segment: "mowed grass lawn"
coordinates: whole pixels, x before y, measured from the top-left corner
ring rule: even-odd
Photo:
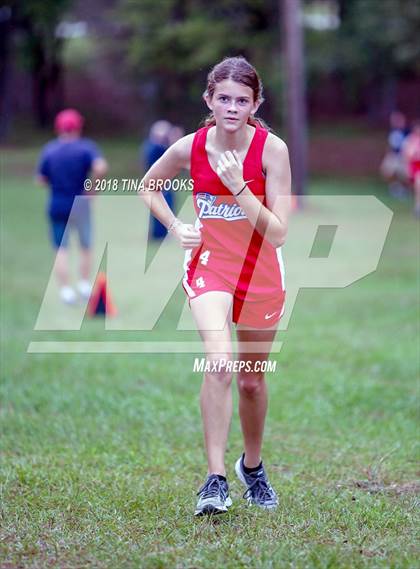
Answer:
[[[195,519],[193,513],[198,489],[206,474],[198,399],[202,376],[192,371],[192,354],[28,354],[30,340],[61,338],[60,333],[37,332],[33,330],[52,264],[44,215],[44,192],[31,181],[37,151],[35,147],[3,149],[1,169],[2,292],[1,493],[1,568],[56,567],[159,568],[418,567],[416,511],[418,504],[418,351],[419,223],[412,215],[410,203],[390,200],[381,184],[371,180],[314,180],[309,190],[315,194],[377,194],[395,213],[377,271],[343,289],[301,289],[288,330],[277,335],[284,345],[272,358],[278,361],[276,372],[269,375],[270,404],[263,455],[273,484],[280,494],[280,506],[274,514],[247,508],[242,497],[243,489],[234,476],[233,465],[242,450],[238,416],[235,409],[226,462],[234,504],[227,515],[214,519]],[[123,141],[103,144],[112,168],[110,176],[136,176],[137,144]],[[103,321],[86,321],[81,332],[63,333],[66,338],[104,339]],[[136,339],[136,333],[112,332],[112,338]],[[174,322],[165,321],[169,334]],[[184,302],[182,290],[177,298]]]

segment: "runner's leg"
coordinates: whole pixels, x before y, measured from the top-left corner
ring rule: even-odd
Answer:
[[[69,286],[69,269],[68,252],[67,247],[62,246],[57,249],[55,264],[55,271],[57,279],[61,287],[65,286]]]
[[[83,280],[89,281],[91,273],[92,256],[91,249],[80,247],[80,275]]]
[[[261,453],[265,420],[267,409],[267,388],[264,372],[255,371],[255,361],[267,361],[276,334],[278,323],[271,328],[256,329],[240,325],[237,326],[238,350],[238,359],[251,362],[250,366],[252,371],[241,370],[237,375],[237,384],[239,395],[239,412],[244,442],[245,458],[245,466],[250,468],[258,466],[261,460]],[[256,352],[249,351],[254,342],[264,342],[263,351],[258,352],[258,346],[256,343]]]
[[[204,373],[200,397],[200,402],[208,464],[208,473],[226,476],[224,458],[232,414],[232,395],[231,390],[232,372],[227,370],[222,364],[232,359],[231,331],[232,313],[232,296],[229,292],[211,291],[190,300],[190,305],[198,330],[203,341],[207,360],[215,369]]]

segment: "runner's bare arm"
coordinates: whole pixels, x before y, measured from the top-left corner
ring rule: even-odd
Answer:
[[[239,204],[245,212],[250,222],[260,234],[276,248],[284,244],[287,232],[289,215],[291,206],[291,176],[288,150],[286,144],[278,137],[270,133],[265,144],[262,160],[264,169],[266,173],[266,182],[265,186],[267,207],[261,204],[248,187],[236,198]]]
[[[189,167],[192,142],[195,134],[190,134],[180,139],[167,149],[165,153],[152,165],[143,178],[139,195],[156,218],[164,225],[168,228],[175,219],[175,216],[162,195],[161,191],[155,189],[157,180],[162,180],[171,179],[178,175],[181,170]]]
[[[283,245],[286,238],[288,227],[288,221],[291,209],[291,174],[288,148],[284,141],[272,134],[269,134],[266,147],[266,160],[263,154],[263,165],[266,171],[266,202],[268,208],[274,216],[274,221],[272,215],[267,232],[267,237],[269,240],[278,241],[279,245]]]
[[[35,182],[39,185],[48,186],[49,182],[48,178],[45,176],[41,174],[36,174],[35,177]]]
[[[96,179],[104,177],[108,170],[108,164],[106,160],[102,157],[97,157],[99,158],[94,159],[92,163],[92,177]]]
[[[108,170],[108,164],[106,160],[102,157],[98,157],[93,160],[91,167],[90,176],[91,180],[97,180],[103,178],[106,174]],[[90,199],[88,200],[92,200],[96,197],[96,192],[92,191],[84,194]]]

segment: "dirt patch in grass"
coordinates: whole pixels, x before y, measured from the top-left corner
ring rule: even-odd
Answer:
[[[420,495],[420,481],[410,481],[402,483],[388,483],[379,479],[363,479],[361,480],[351,480],[347,482],[341,482],[336,485],[337,489],[352,489],[356,488],[363,491],[373,494],[383,493],[397,495]]]

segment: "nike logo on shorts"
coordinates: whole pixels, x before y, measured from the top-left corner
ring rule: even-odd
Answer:
[[[276,311],[271,314],[267,314],[265,315],[265,319],[267,320],[271,318],[276,314],[277,314],[278,311]]]

